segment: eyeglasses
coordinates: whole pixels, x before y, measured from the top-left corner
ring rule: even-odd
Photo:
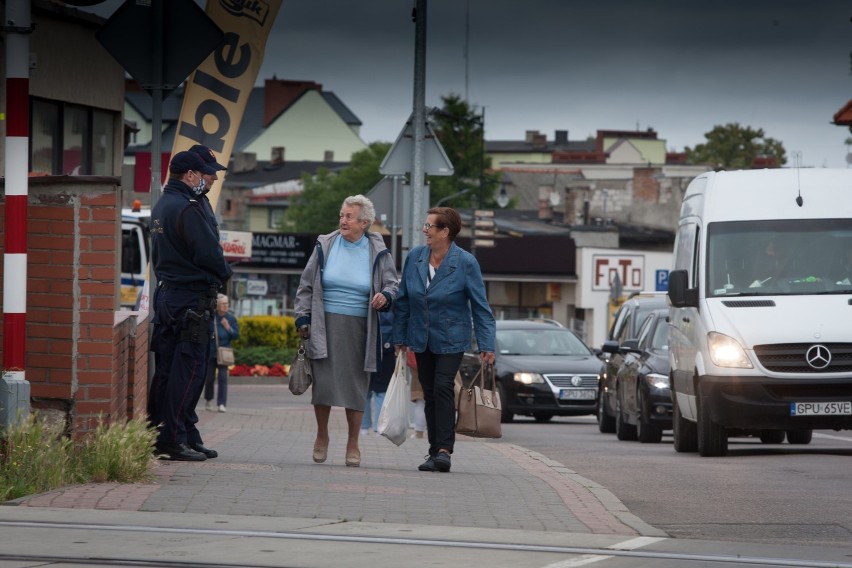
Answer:
[[[434,224],[428,223],[424,223],[423,228],[424,230],[428,231],[432,228],[435,228],[439,230],[440,230],[446,227]]]

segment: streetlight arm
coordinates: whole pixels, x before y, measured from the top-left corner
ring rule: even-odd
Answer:
[[[435,207],[440,207],[444,203],[454,198],[467,194],[470,190],[470,188],[465,188],[465,189],[440,199],[436,202]]]

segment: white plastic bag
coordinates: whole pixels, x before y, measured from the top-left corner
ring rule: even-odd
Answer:
[[[408,404],[410,397],[410,387],[407,375],[406,352],[400,351],[397,356],[394,372],[392,376],[378,417],[377,428],[378,433],[386,437],[396,445],[400,446],[405,442],[409,425],[408,412]]]

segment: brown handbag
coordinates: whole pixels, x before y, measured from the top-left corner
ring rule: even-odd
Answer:
[[[488,438],[502,438],[501,423],[502,408],[499,394],[496,388],[496,380],[493,365],[481,363],[480,369],[469,385],[460,387],[457,397],[457,418],[455,426],[456,433],[473,437]],[[490,383],[490,389],[486,387],[486,375]]]

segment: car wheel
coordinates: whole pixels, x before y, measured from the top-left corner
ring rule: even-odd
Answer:
[[[813,430],[809,429],[803,429],[801,430],[788,430],[786,433],[787,440],[789,444],[809,444],[812,440]]]
[[[534,413],[533,416],[535,421],[540,423],[544,423],[550,421],[554,415],[550,413]]]
[[[600,433],[611,433],[615,432],[615,421],[613,417],[609,415],[608,411],[606,410],[603,398],[604,394],[602,390],[599,389],[597,409],[597,420]]]
[[[501,423],[509,423],[513,422],[514,414],[508,410],[508,400],[506,394],[505,388],[501,382],[497,380],[497,387],[501,403]]]
[[[621,404],[618,394],[616,397],[616,413],[615,424],[616,436],[618,440],[624,441],[637,440],[637,433],[636,426],[630,424],[626,422],[624,413],[621,408]]]
[[[650,408],[643,390],[639,389],[637,395],[639,413],[639,417],[636,428],[638,440],[642,443],[659,443],[662,438],[662,427],[658,424],[652,421],[650,417]]]
[[[709,410],[709,405],[704,397],[699,396],[698,405],[698,419],[697,423],[698,451],[701,456],[706,457],[718,457],[727,455],[728,443],[728,439],[727,432],[725,428],[713,422]]]
[[[675,393],[672,393],[673,407],[673,443],[675,451],[680,453],[693,452],[697,451],[697,434],[696,425],[682,416]]]
[[[786,435],[785,431],[779,430],[761,430],[759,435],[760,441],[764,444],[779,444],[783,443]]]

